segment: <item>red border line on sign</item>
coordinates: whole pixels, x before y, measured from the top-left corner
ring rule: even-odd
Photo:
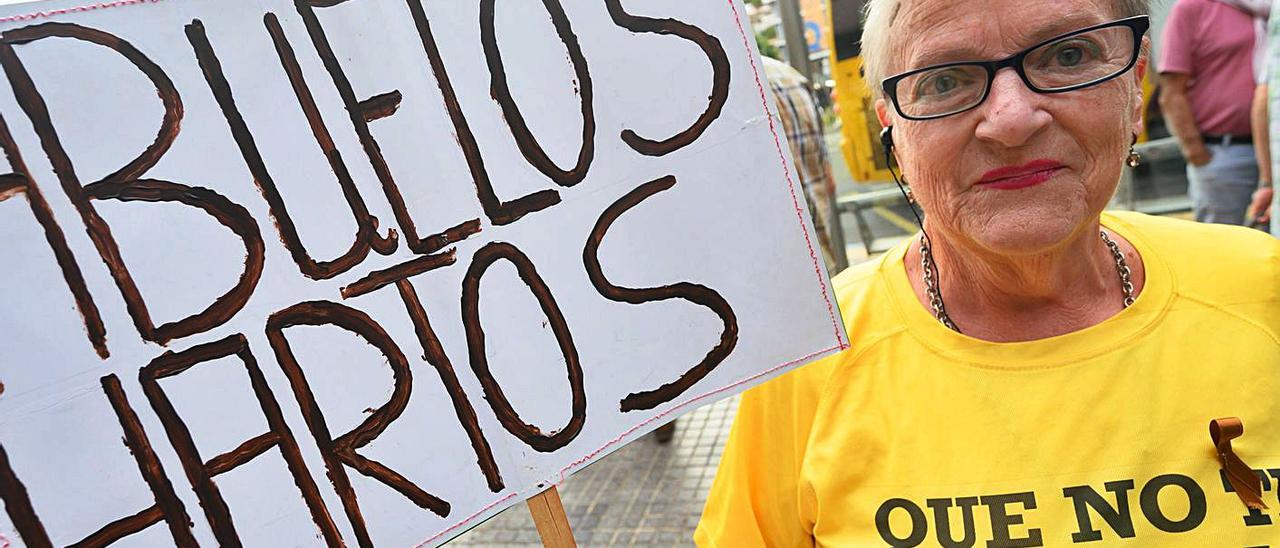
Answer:
[[[837,344],[841,350],[849,347],[841,335],[840,323],[828,291],[821,265],[808,232],[804,227],[805,208],[801,206],[797,197],[794,180],[782,148],[781,140],[773,116],[768,116],[769,128],[774,138],[775,145],[790,191],[794,209],[805,239],[822,296],[827,306]],[[762,104],[768,113],[769,105],[767,94],[762,83],[760,73],[754,57],[751,53],[753,49],[741,22],[741,18],[734,0],[728,0],[731,9],[751,65]]]
[[[608,448],[620,442],[636,431],[671,414],[681,410],[704,399],[715,396],[752,382],[786,368],[809,360],[822,354],[835,350],[843,350],[844,346],[835,346],[820,350],[745,378],[726,386],[688,399],[634,426],[594,451],[575,461],[560,470],[560,483],[565,480],[565,474],[575,468],[589,462]]]
[[[0,17],[0,23],[4,23],[33,20],[37,19],[46,18],[74,13],[79,13],[131,5],[149,3],[157,3],[165,0],[118,0],[111,2],[104,2],[100,3],[46,11],[41,11],[25,14],[4,17]]]
[[[725,386],[688,399],[634,426],[590,453],[574,461],[560,470],[560,482],[564,481],[566,474],[592,460],[608,449],[618,444],[637,431],[691,405],[731,390],[833,350],[844,350],[849,346],[841,335],[839,321],[829,294],[820,263],[808,232],[804,227],[804,209],[799,202],[791,169],[785,158],[779,134],[773,116],[768,116],[768,123],[791,195],[794,210],[801,226],[822,296],[828,309],[836,338],[837,346],[829,347],[774,367]],[[140,4],[157,3],[165,0],[118,0],[114,1],[4,17],[0,17],[0,23],[27,21],[58,16]],[[769,111],[768,98],[749,42],[734,0],[727,0],[731,9],[750,62],[762,105]],[[417,545],[420,548],[467,524],[481,515],[519,495],[514,492],[492,502],[469,516],[440,531]],[[0,548],[6,548],[10,545],[7,538],[0,534]]]
[[[450,532],[460,527],[496,506],[500,505],[514,497],[518,496],[518,493],[513,492],[505,497],[499,499],[484,507],[466,518],[443,530],[418,544],[415,548],[420,548],[436,540]]]

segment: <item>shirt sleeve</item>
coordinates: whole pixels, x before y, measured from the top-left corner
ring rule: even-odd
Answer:
[[[1275,67],[1277,57],[1280,53],[1280,0],[1273,0],[1272,7],[1272,12],[1277,14],[1277,17],[1271,17],[1266,25],[1266,32],[1263,38],[1263,57],[1257,80],[1257,85],[1268,85],[1272,71]]]
[[[782,376],[743,394],[729,439],[700,522],[694,536],[697,545],[704,548],[812,547],[813,500],[802,483],[800,474],[820,388],[813,381],[816,363]]]
[[[1178,1],[1173,7],[1165,23],[1162,39],[1159,68],[1160,73],[1176,73],[1194,75],[1193,64],[1193,56],[1195,51],[1196,31],[1195,25],[1199,16],[1196,9],[1189,3],[1185,1]]]

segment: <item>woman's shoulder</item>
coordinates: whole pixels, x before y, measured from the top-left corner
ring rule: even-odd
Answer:
[[[869,296],[874,294],[878,286],[883,284],[882,274],[887,259],[883,256],[853,265],[831,278],[834,293],[843,315],[847,308],[863,305]]]
[[[833,288],[846,329],[850,336],[852,349],[856,351],[861,344],[880,338],[884,334],[900,331],[904,326],[893,294],[894,286],[891,279],[903,269],[902,258],[905,248],[911,240],[907,240],[874,259],[850,267],[833,278]]]
[[[836,370],[854,366],[858,358],[869,348],[889,337],[906,330],[897,307],[897,300],[892,293],[895,284],[890,280],[902,267],[901,256],[908,243],[904,242],[877,257],[852,266],[833,277],[832,285],[849,343],[849,347],[838,353],[816,362],[807,367],[808,371],[796,376],[805,378],[807,382],[821,384]]]
[[[1280,266],[1280,241],[1264,232],[1239,226],[1203,223],[1174,218],[1154,216],[1133,212],[1108,212],[1103,222],[1131,240],[1139,250],[1154,253],[1177,273],[1205,271],[1233,276],[1275,274]]]
[[[1265,232],[1238,226],[1201,223],[1129,212],[1108,213],[1104,223],[1121,233],[1137,247],[1147,265],[1148,277],[1156,275],[1171,276],[1176,294],[1219,308],[1237,308],[1252,315],[1261,314],[1271,319],[1263,323],[1280,323],[1280,241]]]

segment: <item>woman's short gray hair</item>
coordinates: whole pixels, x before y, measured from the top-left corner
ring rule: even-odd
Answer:
[[[862,41],[863,69],[866,81],[874,97],[878,98],[882,96],[881,81],[889,76],[891,28],[902,4],[903,0],[867,0]],[[1117,18],[1122,18],[1148,14],[1150,10],[1150,0],[1113,0]]]

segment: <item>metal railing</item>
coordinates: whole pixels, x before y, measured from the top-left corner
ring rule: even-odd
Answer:
[[[1190,198],[1186,194],[1155,200],[1138,200],[1138,187],[1155,185],[1152,172],[1138,169],[1124,169],[1119,186],[1111,203],[1111,207],[1158,215],[1191,210]],[[1181,170],[1185,165],[1177,140],[1172,136],[1147,142],[1136,145],[1135,149],[1142,158],[1142,162],[1149,166],[1163,163],[1174,164]],[[1140,177],[1144,172],[1148,175],[1145,180]]]
[[[849,214],[853,216],[862,242],[868,256],[876,252],[873,248],[875,238],[865,216],[865,210],[880,206],[891,206],[905,203],[905,199],[901,191],[896,188],[889,188],[873,191],[842,196],[836,200],[837,215]]]

